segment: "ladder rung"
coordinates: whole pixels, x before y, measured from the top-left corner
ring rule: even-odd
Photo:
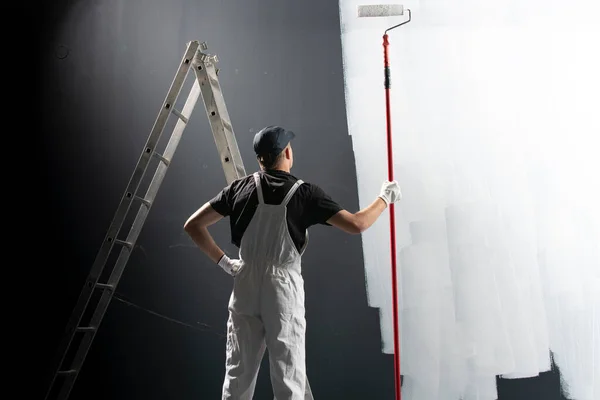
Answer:
[[[150,208],[152,202],[144,198],[139,196],[135,196],[135,199],[139,201],[147,207]]]
[[[75,330],[78,332],[83,333],[92,332],[96,331],[96,328],[94,327],[79,327]]]
[[[72,370],[68,370],[58,371],[57,374],[60,375],[71,375],[77,373],[77,370],[75,369],[70,369]]]
[[[114,287],[114,286],[110,284],[96,283],[95,287],[96,286],[99,289],[113,289]]]
[[[125,247],[132,248],[133,246],[134,245],[130,242],[124,241],[125,240],[115,239],[115,243],[118,244],[119,244]]]
[[[164,157],[160,154],[156,152],[154,152],[154,156],[158,158],[161,161],[167,166],[169,166],[170,162],[169,160]]]
[[[179,118],[185,123],[187,124],[188,122],[188,118],[184,116],[181,112],[174,108],[170,111],[174,114]]]

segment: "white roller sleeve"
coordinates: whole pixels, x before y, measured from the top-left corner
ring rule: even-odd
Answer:
[[[395,4],[384,4],[380,5],[359,5],[357,8],[358,17],[381,17],[398,16],[404,14],[404,9],[403,5]]]

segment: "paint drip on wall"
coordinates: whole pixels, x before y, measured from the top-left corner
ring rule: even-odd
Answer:
[[[401,356],[404,399],[497,399],[496,376],[512,379],[532,377],[551,368],[551,355],[560,369],[566,397],[576,400],[600,399],[600,177],[600,112],[600,58],[594,50],[600,30],[594,19],[600,12],[600,6],[591,0],[564,3],[552,0],[482,2],[473,0],[444,1],[410,0],[404,4],[413,11],[413,22],[390,33],[393,145],[395,177],[402,185],[403,199],[396,209]],[[382,32],[401,21],[403,17],[357,19],[356,8],[359,4],[378,4],[382,1],[339,0],[348,126],[355,152],[360,207],[368,206],[387,177]],[[389,223],[384,216],[362,236],[369,306],[381,308],[382,352],[393,353],[393,338],[390,272]]]

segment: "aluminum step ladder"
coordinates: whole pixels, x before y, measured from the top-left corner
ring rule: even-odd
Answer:
[[[225,174],[227,184],[246,175],[218,79],[217,57],[204,52],[207,48],[206,43],[191,41],[189,43],[139,159],[96,257],[68,323],[53,366],[53,373],[45,399],[66,400],[70,394],[96,334],[149,212],[200,94],[201,93],[210,125]],[[181,111],[174,107],[191,68],[195,74],[194,84]],[[155,150],[171,114],[178,119],[162,155]],[[152,179],[145,193],[138,193],[142,181],[149,171],[149,164],[153,157],[159,160]],[[125,232],[124,225],[131,211],[138,210],[125,239],[119,240],[120,234]],[[113,250],[120,252],[114,263],[108,262]],[[100,299],[96,302],[91,300],[95,292]],[[109,273],[109,277],[104,283],[99,280]]]

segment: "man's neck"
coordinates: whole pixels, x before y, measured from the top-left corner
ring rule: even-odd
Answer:
[[[279,167],[273,167],[275,168],[263,169],[263,171],[268,172],[284,172],[289,174],[290,173],[290,169],[289,168]]]

